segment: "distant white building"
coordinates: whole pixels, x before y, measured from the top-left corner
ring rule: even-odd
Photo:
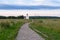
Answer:
[[[29,15],[27,13],[26,15],[26,19],[29,19]]]

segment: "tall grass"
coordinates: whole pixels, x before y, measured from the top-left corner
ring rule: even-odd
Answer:
[[[35,20],[36,21],[30,24],[30,28],[32,28],[33,30],[36,31],[39,35],[42,35],[43,38],[45,38],[46,40],[60,40],[60,19],[37,19]],[[34,30],[35,28],[36,30]],[[36,30],[38,30],[38,32]],[[46,35],[46,36],[43,35]],[[42,32],[40,33],[40,32]],[[47,36],[47,37],[46,37]]]
[[[0,40],[15,40],[15,38],[17,34],[19,29],[20,29],[21,25],[24,24],[24,20],[14,19],[0,19]]]

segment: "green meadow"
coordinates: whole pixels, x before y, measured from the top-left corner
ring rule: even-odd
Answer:
[[[17,36],[19,30],[24,23],[26,23],[30,22],[30,23],[29,27],[39,35],[41,36],[46,40],[60,40],[60,19],[35,19],[31,20],[30,18],[30,20],[18,19],[0,19],[0,40],[15,40],[15,39]]]
[[[36,32],[38,34],[44,38],[46,39],[44,40],[60,40],[60,19],[33,19],[33,21],[34,22],[30,23],[30,28]]]
[[[15,40],[15,39],[17,35],[18,31],[24,23],[25,23],[23,19],[0,19],[0,40]]]

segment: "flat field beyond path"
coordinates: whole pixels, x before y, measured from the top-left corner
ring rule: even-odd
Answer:
[[[34,19],[32,23],[30,24],[30,28],[36,32],[46,40],[60,40],[60,19]]]
[[[24,23],[25,23],[23,19],[0,19],[0,40],[15,40],[16,34],[17,36],[18,31]]]

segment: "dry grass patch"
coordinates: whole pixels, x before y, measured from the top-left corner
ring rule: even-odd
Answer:
[[[46,40],[60,40],[60,19],[35,19],[35,21],[34,22],[30,24],[30,28],[32,28],[35,32],[34,28],[35,29],[43,33],[44,34],[45,34],[49,37],[47,38],[45,37]],[[42,34],[38,32],[39,36],[40,35]]]

